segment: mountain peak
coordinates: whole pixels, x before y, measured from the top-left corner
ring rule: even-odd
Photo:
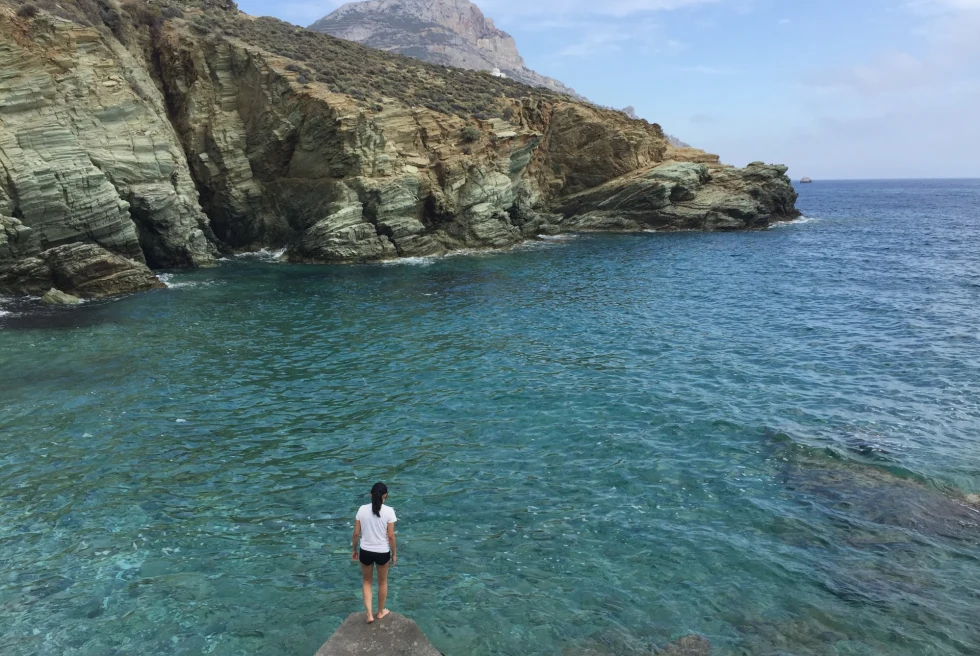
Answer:
[[[486,17],[477,5],[467,0],[369,0],[345,4],[327,16],[312,24],[310,29],[384,50],[398,53],[433,63],[469,69],[490,71],[529,85],[542,87],[581,98],[572,90],[560,82],[529,69],[519,53],[513,37],[496,27],[492,19]]]

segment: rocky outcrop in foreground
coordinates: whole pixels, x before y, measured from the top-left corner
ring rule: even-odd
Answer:
[[[352,613],[330,638],[317,652],[315,656],[442,656],[440,652],[433,646],[415,623],[401,614],[392,612],[383,619],[367,624],[365,613]],[[701,636],[688,635],[668,644],[655,652],[655,656],[711,656],[711,643]],[[576,656],[614,656],[609,651],[586,647],[582,649],[573,648],[562,652]]]
[[[743,169],[728,168],[706,152],[670,147],[660,126],[484,74],[439,67],[377,51],[270,19],[257,19],[211,4],[130,2],[115,13],[86,14],[89,4],[61,0],[64,18],[0,6],[0,236],[0,291],[41,295],[53,288],[85,299],[160,287],[150,268],[210,266],[218,253],[284,248],[288,260],[307,262],[370,262],[398,257],[437,255],[463,248],[505,248],[537,235],[576,230],[751,230],[797,216],[794,193],[784,168],[755,164]]]
[[[440,652],[434,648],[416,624],[401,614],[392,612],[384,618],[368,624],[364,613],[355,613],[350,615],[341,626],[317,652],[315,656],[441,656]]]

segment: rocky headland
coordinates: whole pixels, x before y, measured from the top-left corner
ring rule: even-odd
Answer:
[[[285,248],[287,260],[307,262],[368,262],[406,256],[430,256],[465,248],[504,248],[541,234],[589,230],[733,230],[758,228],[797,216],[795,194],[783,167],[755,164],[741,170],[719,164],[717,156],[669,144],[660,126],[484,73],[432,65],[347,42],[272,19],[247,17],[232,4],[95,0],[43,0],[36,5],[0,4],[0,291],[39,295],[53,288],[85,299],[160,287],[151,269],[209,266],[223,253]]]

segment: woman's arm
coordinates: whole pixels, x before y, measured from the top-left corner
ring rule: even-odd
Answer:
[[[358,542],[361,529],[359,520],[355,520],[354,530],[352,540],[352,560],[358,560]]]
[[[397,560],[396,549],[395,522],[390,522],[387,526],[387,534],[392,556],[390,564],[395,565]]]

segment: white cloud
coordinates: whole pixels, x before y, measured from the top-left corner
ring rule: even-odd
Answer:
[[[931,88],[938,95],[947,86],[980,79],[980,0],[917,0],[905,6],[918,13],[929,12],[901,49],[882,50],[870,61],[858,63],[846,68],[811,72],[803,80],[805,85],[820,89],[856,92],[868,96],[909,93]]]
[[[488,16],[502,23],[513,20],[535,21],[524,26],[525,28],[542,29],[568,27],[589,17],[621,18],[638,14],[678,10],[703,5],[717,4],[727,0],[611,0],[596,2],[592,0],[538,0],[529,2],[525,0],[472,0]],[[273,15],[300,25],[307,25],[330,13],[345,2],[341,0],[310,0],[287,2],[277,5]],[[265,15],[269,13],[267,0],[241,0],[239,4],[242,10],[253,15]]]
[[[810,176],[816,178],[904,178],[937,177],[955,178],[980,177],[980,164],[968,144],[980,144],[980,123],[970,120],[963,112],[963,107],[980,104],[980,88],[948,102],[943,101],[929,108],[896,107],[879,115],[858,118],[822,117],[809,126],[790,131],[743,134],[725,129],[720,130],[712,145],[718,149],[724,161],[741,165],[758,158],[762,152],[769,159],[789,164],[792,177]]]
[[[582,23],[574,22],[563,24],[561,29],[578,34],[578,38],[573,39],[556,53],[561,57],[589,57],[601,54],[623,52],[648,54],[677,54],[686,48],[685,44],[673,38],[665,37],[659,26],[653,20],[631,21],[613,21],[599,19]]]
[[[890,177],[916,176],[918,171],[940,176],[967,176],[980,172],[971,154],[980,146],[980,133],[971,118],[980,95],[980,0],[912,0],[901,5],[910,15],[908,33],[883,44],[881,50],[867,60],[844,67],[810,72],[802,80],[809,93],[810,126],[770,140],[765,134],[759,138],[776,158],[803,165],[800,174],[824,177],[828,175]],[[733,150],[744,147],[733,143]]]
[[[273,15],[278,18],[302,26],[306,26],[327,15],[343,4],[345,0],[313,0],[305,2],[285,2],[277,4],[272,9],[268,0],[239,0],[238,4],[241,10],[249,14],[257,16]]]
[[[602,16],[623,17],[644,12],[654,12],[675,10],[702,5],[719,3],[724,0],[609,0],[597,2],[593,0],[540,0],[529,2],[525,0],[476,0],[484,12],[495,17],[536,16]]]
[[[967,11],[980,9],[980,0],[909,0],[905,6],[917,12],[931,14],[947,12]]]
[[[933,81],[924,62],[908,53],[900,51],[886,51],[878,54],[872,61],[841,69],[832,69],[809,73],[804,80],[805,84],[818,89],[852,91],[871,95],[875,94],[907,90],[929,84]]]
[[[693,73],[712,76],[722,76],[739,75],[743,74],[743,71],[724,67],[709,66],[703,65],[699,65],[697,66],[688,66],[678,69],[682,72]]]

